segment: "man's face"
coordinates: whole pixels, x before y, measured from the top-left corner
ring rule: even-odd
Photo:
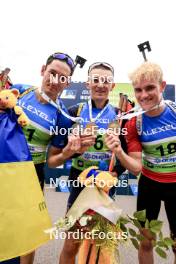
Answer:
[[[42,85],[42,90],[50,97],[55,97],[62,92],[64,88],[68,86],[70,76],[71,72],[70,67],[65,63],[67,62],[57,60],[53,60],[49,65],[45,66],[42,67],[41,74],[43,76]]]
[[[144,110],[148,110],[154,106],[160,103],[160,102],[162,98],[162,94],[164,90],[166,84],[164,81],[160,83],[157,81],[152,80],[150,81],[142,81],[138,83],[133,85],[136,98],[139,104],[142,108]]]
[[[96,100],[100,100],[104,102],[108,99],[109,93],[113,88],[115,84],[113,82],[113,75],[111,71],[106,69],[100,69],[96,68],[98,69],[92,69],[92,70],[89,74],[89,81],[87,84],[87,88],[90,89],[91,99]]]

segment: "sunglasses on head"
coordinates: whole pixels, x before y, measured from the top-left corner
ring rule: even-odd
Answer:
[[[114,76],[114,69],[109,63],[103,62],[95,62],[97,63],[92,63],[94,64],[90,65],[88,72],[88,74],[95,68],[100,67],[98,66],[103,66],[109,69],[113,74]]]
[[[73,60],[69,55],[62,53],[55,53],[50,56],[54,59],[56,59],[61,60],[66,62],[67,64],[71,69],[71,73],[73,73],[75,66],[75,64]]]

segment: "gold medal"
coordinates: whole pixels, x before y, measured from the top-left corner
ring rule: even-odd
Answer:
[[[117,134],[120,134],[120,125],[118,121],[112,121],[114,122],[110,122],[108,126],[108,130],[109,132],[113,132]]]
[[[90,122],[89,124],[88,122],[84,130],[84,134],[87,135],[95,135],[96,136],[98,131],[98,127],[94,122]]]
[[[72,129],[72,133],[75,135],[80,135],[81,131],[81,124],[76,122],[77,123],[73,124]]]

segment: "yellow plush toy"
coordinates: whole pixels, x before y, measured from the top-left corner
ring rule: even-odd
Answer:
[[[91,166],[83,171],[79,176],[79,181],[86,186],[90,186],[90,185],[94,184],[99,188],[106,192],[108,192],[117,182],[117,178],[113,177],[108,171],[102,171],[97,169],[99,168],[95,166]]]
[[[0,93],[0,112],[4,112],[6,108],[7,109],[13,109],[17,116],[19,116],[17,120],[18,122],[22,127],[29,124],[29,120],[25,113],[23,111],[21,107],[20,106],[16,106],[18,95],[19,97],[19,91],[16,89],[13,89],[9,90],[2,90]]]

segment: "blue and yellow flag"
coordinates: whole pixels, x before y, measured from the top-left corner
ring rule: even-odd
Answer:
[[[5,112],[0,112],[0,261],[6,260],[29,253],[50,239],[48,235],[44,231],[52,226],[45,202],[31,157],[24,135],[21,128],[17,123],[17,119],[13,110],[8,110]]]

